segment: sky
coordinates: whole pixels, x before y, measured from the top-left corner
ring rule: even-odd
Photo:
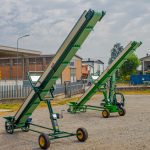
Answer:
[[[142,41],[143,44],[137,49],[136,53],[139,58],[146,56],[147,53],[150,53],[150,0],[84,0],[0,0],[0,7],[1,5],[0,14],[0,45],[16,47],[17,43],[17,38],[27,34],[31,36],[23,38],[19,40],[19,47],[29,49],[42,51],[43,54],[54,54],[58,49],[77,21],[85,9],[86,10],[92,9],[96,11],[106,11],[106,15],[104,17],[101,21],[97,23],[94,29],[83,44],[81,48],[77,54],[84,59],[88,58],[99,59],[103,61],[107,64],[110,56],[110,52],[114,44],[118,42],[124,47],[131,41]]]

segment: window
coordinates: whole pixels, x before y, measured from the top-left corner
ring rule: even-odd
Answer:
[[[70,67],[75,67],[75,60],[73,58],[70,62]]]
[[[70,69],[71,82],[76,82],[76,69],[74,68],[70,68],[71,70]]]
[[[74,62],[70,62],[70,66],[75,66],[75,63]]]

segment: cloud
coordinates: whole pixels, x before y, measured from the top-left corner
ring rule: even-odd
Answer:
[[[87,0],[69,0],[71,1],[65,0],[31,0],[33,1],[27,0],[22,1],[18,0],[1,0],[0,3],[1,7],[0,12],[0,31],[1,35],[0,40],[0,44],[5,45],[12,46],[16,46],[16,39],[20,36],[26,34],[30,34],[30,37],[25,38],[20,41],[20,46],[24,48],[40,50],[44,53],[50,54],[51,53],[55,53],[70,31],[84,10],[87,9],[87,10],[91,8],[99,11],[106,10],[106,15],[99,24],[98,23],[83,45],[81,50],[77,53],[84,58],[91,57],[95,58],[98,57],[107,62],[110,56],[110,51],[113,46],[116,42],[120,42],[124,46],[131,40],[139,40],[143,41],[143,45],[139,49],[137,54],[140,56],[144,56],[149,48],[150,38],[149,40],[150,30],[149,32],[150,24],[150,7],[149,9],[150,2],[147,0],[140,1],[142,0],[133,1],[129,0],[123,1],[117,0],[113,1],[109,0],[93,0],[95,1]]]

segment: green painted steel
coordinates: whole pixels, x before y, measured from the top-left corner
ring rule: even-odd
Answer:
[[[101,20],[105,14],[105,12],[95,12],[94,10],[90,10],[88,11],[84,11],[84,12],[70,33],[57,52],[55,56],[45,72],[42,75],[38,81],[35,86],[35,89],[31,91],[31,92],[24,103],[20,108],[14,117],[13,121],[16,126],[24,126],[26,122],[28,117],[32,115],[33,112],[39,104],[42,99],[44,99],[44,98],[47,93],[52,87],[56,80],[61,74],[64,69],[81,46],[89,34],[93,29],[97,22]]]
[[[115,91],[116,83],[116,73],[114,73],[110,79],[110,83],[109,96],[109,100],[113,103]]]
[[[113,63],[111,63],[108,67],[94,83],[82,96],[79,101],[75,103],[76,102],[72,102],[68,105],[70,105],[70,108],[68,108],[73,110],[68,110],[72,113],[73,113],[79,110],[80,112],[80,108],[85,108],[83,107],[87,105],[84,104],[88,102],[86,101],[89,101],[92,96],[96,93],[98,88],[102,87],[109,79],[110,81],[111,76],[117,71],[130,55],[143,43],[141,42],[140,42],[132,41],[134,42],[130,42],[124,49],[116,59],[115,59]]]

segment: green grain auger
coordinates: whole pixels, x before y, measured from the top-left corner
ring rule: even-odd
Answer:
[[[83,13],[69,34],[58,50],[55,56],[50,63],[50,64],[45,71],[39,78],[36,82],[37,83],[33,83],[29,76],[29,78],[32,86],[32,90],[28,96],[23,104],[18,111],[14,116],[4,117],[6,119],[5,126],[6,132],[10,134],[13,134],[14,130],[18,129],[22,129],[22,131],[31,131],[36,132],[40,134],[38,142],[40,147],[43,149],[47,149],[50,145],[50,141],[52,140],[69,137],[74,136],[78,137],[77,138],[80,142],[84,142],[88,138],[88,134],[85,128],[78,128],[76,132],[77,133],[71,133],[63,131],[60,130],[58,124],[57,119],[61,118],[59,113],[54,113],[51,104],[52,99],[53,101],[53,86],[58,78],[59,78],[61,74],[64,69],[70,62],[70,61],[75,54],[81,47],[81,46],[98,21],[99,21],[104,17],[105,13],[106,12],[97,12],[93,10],[88,10],[90,11],[84,11]],[[50,128],[35,124],[32,123],[32,119],[31,116],[34,111],[40,103],[42,101],[43,101],[47,104],[49,112],[50,118],[52,124],[52,128]],[[35,126],[36,127],[49,130],[48,131],[48,133],[41,133],[41,131],[35,130]],[[49,98],[45,98],[45,97],[48,93],[49,94]]]
[[[143,42],[139,42],[133,41],[134,42],[130,42],[119,55],[107,68],[100,76],[97,80],[95,80],[93,84],[90,87],[81,97],[78,102],[70,102],[69,105],[68,112],[72,113],[73,114],[79,112],[86,112],[87,109],[92,110],[102,111],[102,115],[104,118],[108,118],[110,115],[110,113],[113,113],[118,112],[120,116],[124,116],[125,114],[124,103],[125,99],[123,95],[123,94],[115,92],[115,82],[116,84],[115,74],[116,72],[127,59],[142,43]],[[95,93],[100,90],[101,88],[103,91],[104,98],[100,106],[85,105]],[[121,98],[120,102],[118,102],[117,97],[120,96]],[[107,88],[107,83],[109,83],[109,88]]]

